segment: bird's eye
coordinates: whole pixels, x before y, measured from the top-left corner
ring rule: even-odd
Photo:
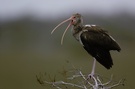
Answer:
[[[77,17],[72,17],[75,19]]]

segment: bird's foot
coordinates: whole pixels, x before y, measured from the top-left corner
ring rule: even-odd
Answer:
[[[89,73],[91,74],[88,74],[87,80],[92,79],[96,78],[95,77],[95,74],[93,73]]]

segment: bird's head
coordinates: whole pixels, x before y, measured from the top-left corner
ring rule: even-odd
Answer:
[[[73,14],[69,19],[63,21],[59,24],[52,30],[51,34],[60,26],[66,22],[70,21],[70,22],[63,34],[61,40],[61,45],[63,43],[63,39],[67,30],[69,29],[69,27],[73,25],[74,26],[81,26],[83,22],[82,17],[80,14],[76,13],[77,14]]]
[[[75,26],[82,25],[83,22],[82,17],[81,15],[77,13],[78,14],[74,14],[70,17],[72,17],[71,24]]]

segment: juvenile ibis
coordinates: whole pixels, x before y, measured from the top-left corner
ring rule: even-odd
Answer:
[[[120,47],[114,38],[108,34],[109,33],[102,28],[98,26],[94,25],[83,25],[83,20],[81,15],[77,13],[75,14],[73,14],[69,19],[65,20],[59,24],[52,30],[51,35],[59,26],[68,21],[70,21],[70,22],[63,34],[61,40],[61,44],[63,43],[63,39],[66,32],[69,28],[71,26],[73,26],[72,33],[76,40],[80,42],[80,43],[83,47],[94,59],[92,70],[91,74],[89,75],[94,75],[95,69],[96,60],[102,65],[106,68],[109,69],[112,67],[113,63],[110,53],[110,50],[117,50],[119,53],[121,49]]]

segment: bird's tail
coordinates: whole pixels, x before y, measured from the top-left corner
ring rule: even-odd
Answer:
[[[98,52],[96,56],[95,54],[95,59],[106,68],[109,69],[112,67],[113,63],[111,56],[109,51],[101,50],[99,51]]]

